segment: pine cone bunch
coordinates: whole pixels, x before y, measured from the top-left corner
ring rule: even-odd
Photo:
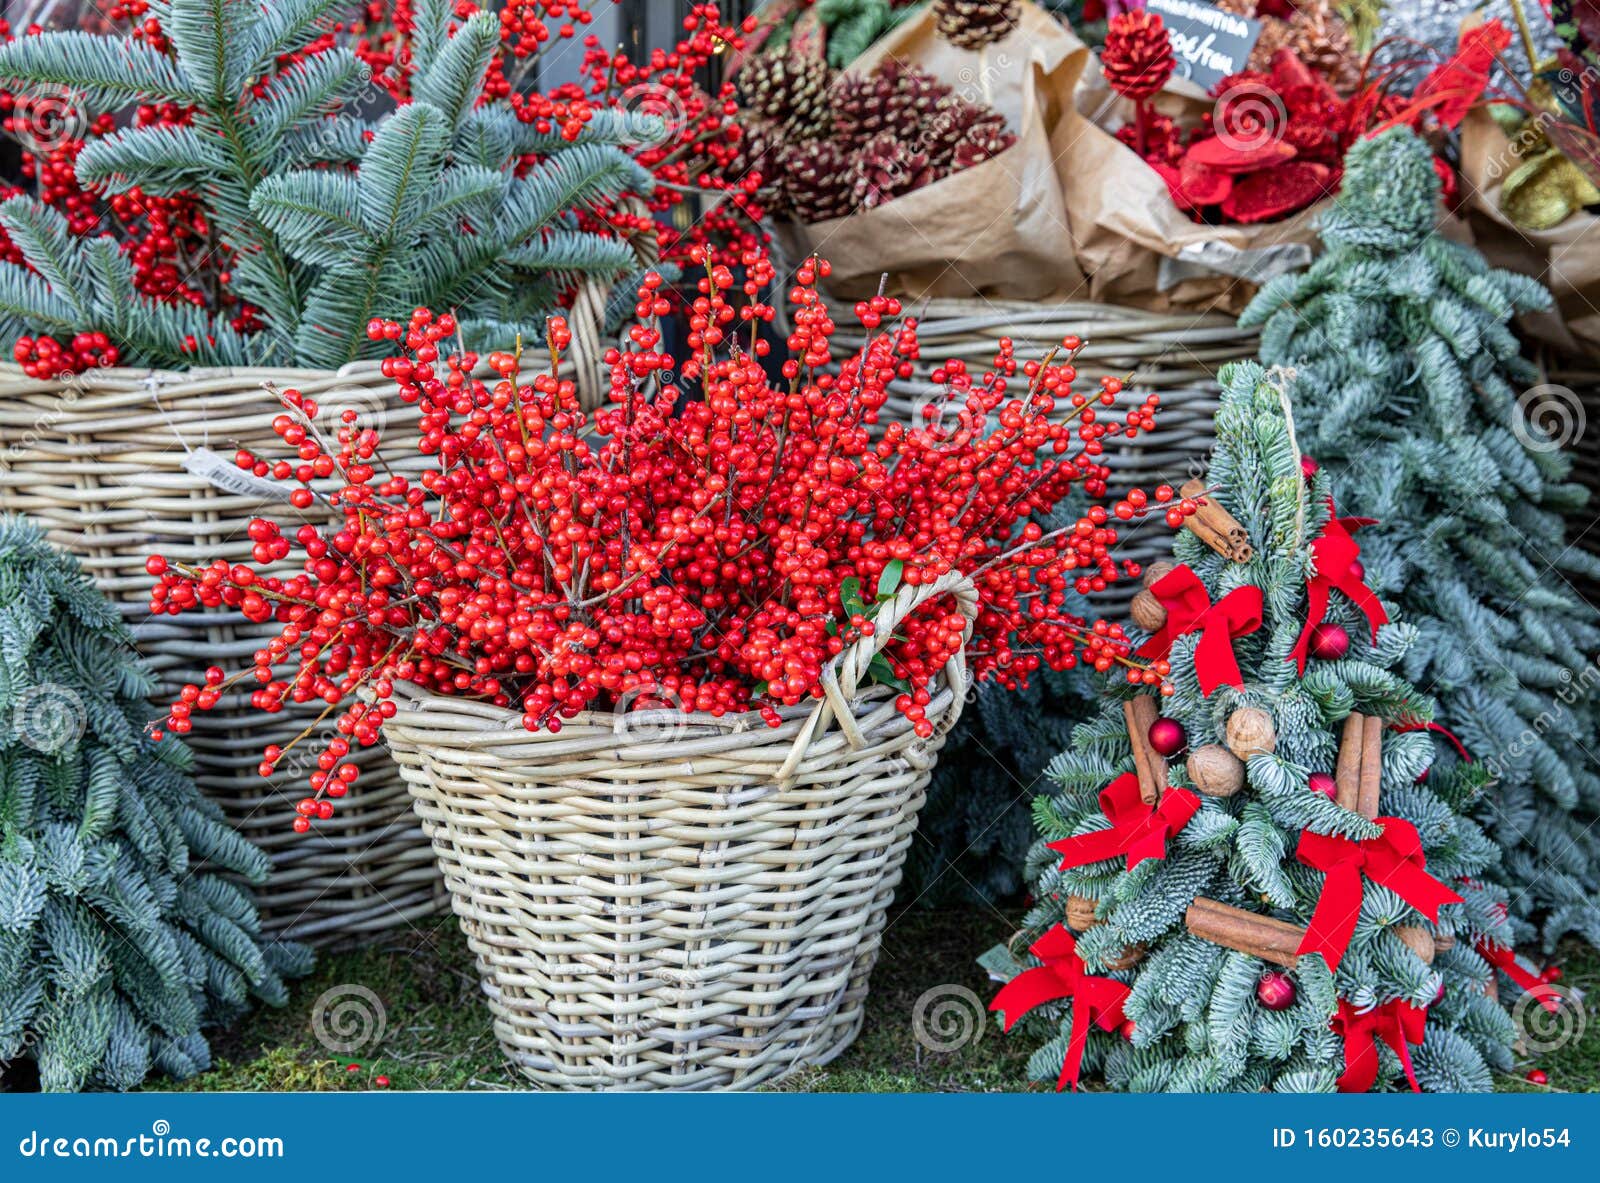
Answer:
[[[934,0],[933,9],[938,34],[956,47],[975,51],[1001,40],[1017,27],[1021,12],[1020,0]]]
[[[1176,63],[1168,33],[1160,16],[1144,9],[1122,12],[1111,19],[1101,57],[1102,69],[1108,84],[1120,95],[1140,103],[1159,92],[1173,73]]]
[[[805,222],[818,222],[877,206],[993,157],[1016,142],[1002,115],[964,99],[924,70],[890,59],[873,75],[842,75],[831,88],[832,123],[826,136],[814,139],[792,138],[777,149],[780,176],[775,179],[763,168],[763,178],[777,191],[778,199],[767,203]],[[754,158],[755,144],[746,155]]]
[[[739,71],[737,82],[747,112],[792,136],[803,138],[819,136],[826,131],[829,117],[828,94],[832,78],[828,65],[822,59],[793,54],[770,53],[754,56]]]

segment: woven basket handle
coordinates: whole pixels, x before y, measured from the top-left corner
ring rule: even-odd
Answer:
[[[859,749],[867,743],[855,721],[854,700],[874,658],[887,646],[900,624],[927,602],[948,594],[954,596],[956,609],[966,618],[962,647],[946,664],[944,674],[955,699],[951,711],[939,725],[942,734],[954,726],[962,713],[970,680],[967,669],[965,648],[978,612],[978,591],[969,577],[960,571],[950,571],[928,584],[904,585],[877,610],[872,636],[863,636],[824,667],[821,678],[824,695],[799,732],[777,779],[782,783],[790,781],[815,740],[825,734],[831,723],[837,721],[852,748]]]
[[[572,334],[570,352],[579,402],[582,410],[589,411],[605,404],[609,391],[609,377],[601,362],[607,347],[605,339],[605,313],[614,285],[588,276],[581,281],[568,316],[568,326]],[[653,229],[632,236],[629,240],[640,266],[653,267],[660,259],[658,236]],[[640,198],[629,196],[619,203],[626,213],[649,215],[649,208]]]

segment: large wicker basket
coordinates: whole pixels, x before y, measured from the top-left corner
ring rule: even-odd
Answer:
[[[1078,355],[1079,389],[1092,389],[1101,376],[1131,377],[1131,389],[1162,396],[1156,431],[1129,442],[1111,440],[1105,456],[1114,473],[1114,489],[1177,485],[1204,472],[1214,440],[1213,418],[1220,402],[1219,370],[1226,364],[1256,356],[1257,333],[1240,328],[1231,317],[1209,313],[1155,313],[1103,304],[937,299],[907,309],[918,318],[922,358],[911,378],[894,381],[884,416],[918,421],[940,390],[929,378],[933,369],[946,360],[960,359],[976,374],[991,366],[1000,337],[1012,338],[1019,360],[1041,359],[1068,334],[1078,334],[1086,343]],[[1120,556],[1146,563],[1168,555],[1172,534],[1155,523],[1125,531]],[[1122,609],[1137,589],[1131,582],[1094,598],[1103,612]],[[866,339],[857,326],[841,326],[835,335],[836,353],[847,354],[862,347]]]
[[[13,365],[0,366],[0,511],[25,514],[46,528],[50,541],[77,556],[101,588],[119,604],[160,684],[156,700],[164,705],[183,682],[200,680],[207,665],[239,666],[276,630],[223,611],[151,618],[146,560],[154,551],[187,563],[250,561],[247,522],[255,515],[292,512],[268,490],[212,483],[203,463],[213,457],[225,463],[240,445],[276,457],[283,447],[270,425],[281,409],[262,384],[299,389],[331,410],[354,408],[364,424],[383,424],[399,439],[417,411],[398,402],[376,363],[358,363],[337,372],[301,370],[197,370],[181,373],[106,368],[61,381],[30,380]],[[397,771],[381,747],[357,755],[364,772],[343,809],[310,836],[295,836],[290,827],[309,770],[289,758],[270,783],[256,771],[262,749],[318,726],[320,706],[292,706],[272,717],[253,710],[243,689],[209,712],[196,713],[187,739],[195,754],[197,781],[237,828],[269,853],[273,878],[259,894],[266,931],[316,942],[357,939],[444,909],[444,894]],[[313,739],[301,745],[310,758],[322,746]]]
[[[477,958],[503,1052],[532,1080],[544,1087],[594,1090],[743,1090],[839,1054],[856,1036],[887,912],[938,751],[961,712],[969,688],[964,653],[948,663],[926,712],[935,735],[920,740],[882,687],[856,693],[880,640],[868,638],[841,655],[815,710],[792,712],[774,729],[754,714],[720,718],[663,711],[578,717],[556,734],[526,732],[515,713],[483,704],[424,695],[410,688],[384,731],[435,849],[464,932]],[[879,611],[875,638],[889,638],[897,622],[931,597],[949,594],[971,621],[977,596],[968,579],[954,573],[924,588],[905,587]]]

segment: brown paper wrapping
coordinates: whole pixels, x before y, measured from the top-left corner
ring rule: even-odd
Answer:
[[[936,37],[934,17],[929,10],[890,33],[848,68],[851,73],[869,73],[890,56],[923,67],[965,97],[1003,113],[1019,141],[1001,155],[868,211],[820,223],[778,227],[785,246],[796,259],[816,251],[830,260],[834,271],[827,285],[836,296],[858,300],[877,291],[882,273],[889,273],[891,292],[915,298],[935,296],[1035,299],[1084,294],[1087,284],[1075,261],[1064,202],[1051,149],[1051,131],[1070,109],[1073,92],[1090,52],[1070,31],[1032,4],[1025,4],[1017,30],[981,51],[964,51]]]
[[[1091,299],[1155,310],[1214,310],[1237,314],[1266,280],[1309,263],[1318,245],[1313,223],[1325,200],[1283,221],[1246,226],[1208,226],[1197,223],[1176,207],[1162,178],[1111,132],[1132,118],[1132,105],[1109,90],[1095,61],[1076,91],[1074,109],[1060,121],[1052,138],[1078,261],[1090,277]],[[1185,124],[1194,124],[1211,103],[1189,88],[1182,93],[1165,93],[1156,100],[1158,109]]]
[[[1535,277],[1552,290],[1557,308],[1552,312],[1526,315],[1518,320],[1525,333],[1565,354],[1592,354],[1600,350],[1600,217],[1579,211],[1548,231],[1521,230],[1500,211],[1501,182],[1521,162],[1512,152],[1512,144],[1486,109],[1473,109],[1462,125],[1462,176],[1466,207],[1477,247],[1493,265]]]

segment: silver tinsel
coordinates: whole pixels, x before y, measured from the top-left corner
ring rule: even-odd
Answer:
[[[1392,37],[1405,38],[1431,46],[1442,59],[1454,51],[1463,21],[1480,11],[1485,19],[1499,19],[1512,34],[1512,42],[1501,56],[1518,79],[1525,84],[1530,76],[1530,68],[1510,0],[1402,0],[1390,0],[1382,16],[1378,42]],[[1552,55],[1561,45],[1539,0],[1521,0],[1539,56],[1543,58]],[[1418,46],[1402,42],[1380,51],[1380,60],[1391,61],[1420,57]],[[1510,85],[1503,69],[1497,67],[1491,81],[1492,88],[1502,93],[1519,94],[1517,87]]]

